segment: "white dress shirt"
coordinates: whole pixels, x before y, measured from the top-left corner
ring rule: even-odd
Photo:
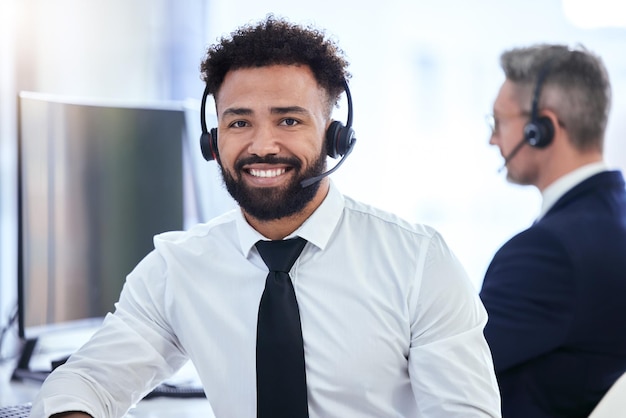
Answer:
[[[439,234],[430,227],[410,224],[393,215],[343,197],[331,183],[330,192],[320,207],[292,236],[300,236],[309,241],[290,272],[300,308],[305,355],[310,418],[455,417],[500,417],[500,402],[490,351],[482,334],[488,316],[464,270]],[[183,232],[168,232],[154,237],[155,248],[129,275],[114,314],[108,315],[101,330],[63,366],[50,375],[33,405],[33,416],[38,418],[66,410],[83,410],[98,418],[122,416],[133,404],[190,358],[196,367],[217,418],[256,418],[256,386],[255,355],[257,311],[268,270],[253,244],[264,238],[246,222],[238,208],[227,214]]]

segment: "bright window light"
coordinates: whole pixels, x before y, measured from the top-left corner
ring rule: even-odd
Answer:
[[[626,27],[626,3],[622,0],[597,0],[593,1],[583,0],[562,0],[563,11],[567,19],[574,25],[580,28],[587,29],[613,27]]]

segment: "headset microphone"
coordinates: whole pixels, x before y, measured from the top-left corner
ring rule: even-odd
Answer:
[[[515,147],[507,157],[506,155],[503,165],[499,170],[498,168],[498,173],[502,172],[506,167],[508,164],[519,151],[527,142],[526,138],[523,138]]]
[[[352,152],[353,146],[350,146],[347,150],[338,163],[331,169],[325,172],[320,175],[301,181],[300,186],[304,188],[308,187],[317,182],[321,180],[325,177],[331,174],[338,169],[345,160],[346,157]],[[352,145],[356,141],[356,137],[352,139]]]

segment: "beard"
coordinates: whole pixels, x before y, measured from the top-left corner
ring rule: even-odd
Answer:
[[[261,221],[268,221],[275,220],[290,216],[299,212],[312,200],[319,189],[320,185],[319,181],[307,187],[303,187],[299,184],[304,180],[322,174],[326,167],[326,153],[321,153],[313,163],[306,170],[302,171],[302,163],[297,158],[282,158],[271,156],[261,157],[253,156],[236,161],[234,168],[234,175],[229,172],[220,164],[220,168],[224,185],[229,193],[244,211],[253,217]],[[254,163],[283,164],[289,164],[295,172],[293,180],[283,187],[262,188],[249,186],[242,180],[243,166]]]

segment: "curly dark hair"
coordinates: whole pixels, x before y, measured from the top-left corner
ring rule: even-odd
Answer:
[[[336,104],[340,95],[344,89],[344,83],[350,76],[346,69],[348,63],[342,50],[320,30],[312,27],[305,27],[294,24],[270,14],[265,20],[253,25],[245,25],[232,32],[229,37],[222,37],[219,43],[209,47],[201,64],[201,78],[205,81],[208,92],[215,98],[228,71],[244,68],[263,67],[273,65],[306,65],[311,69],[318,84],[327,92],[330,105]]]

